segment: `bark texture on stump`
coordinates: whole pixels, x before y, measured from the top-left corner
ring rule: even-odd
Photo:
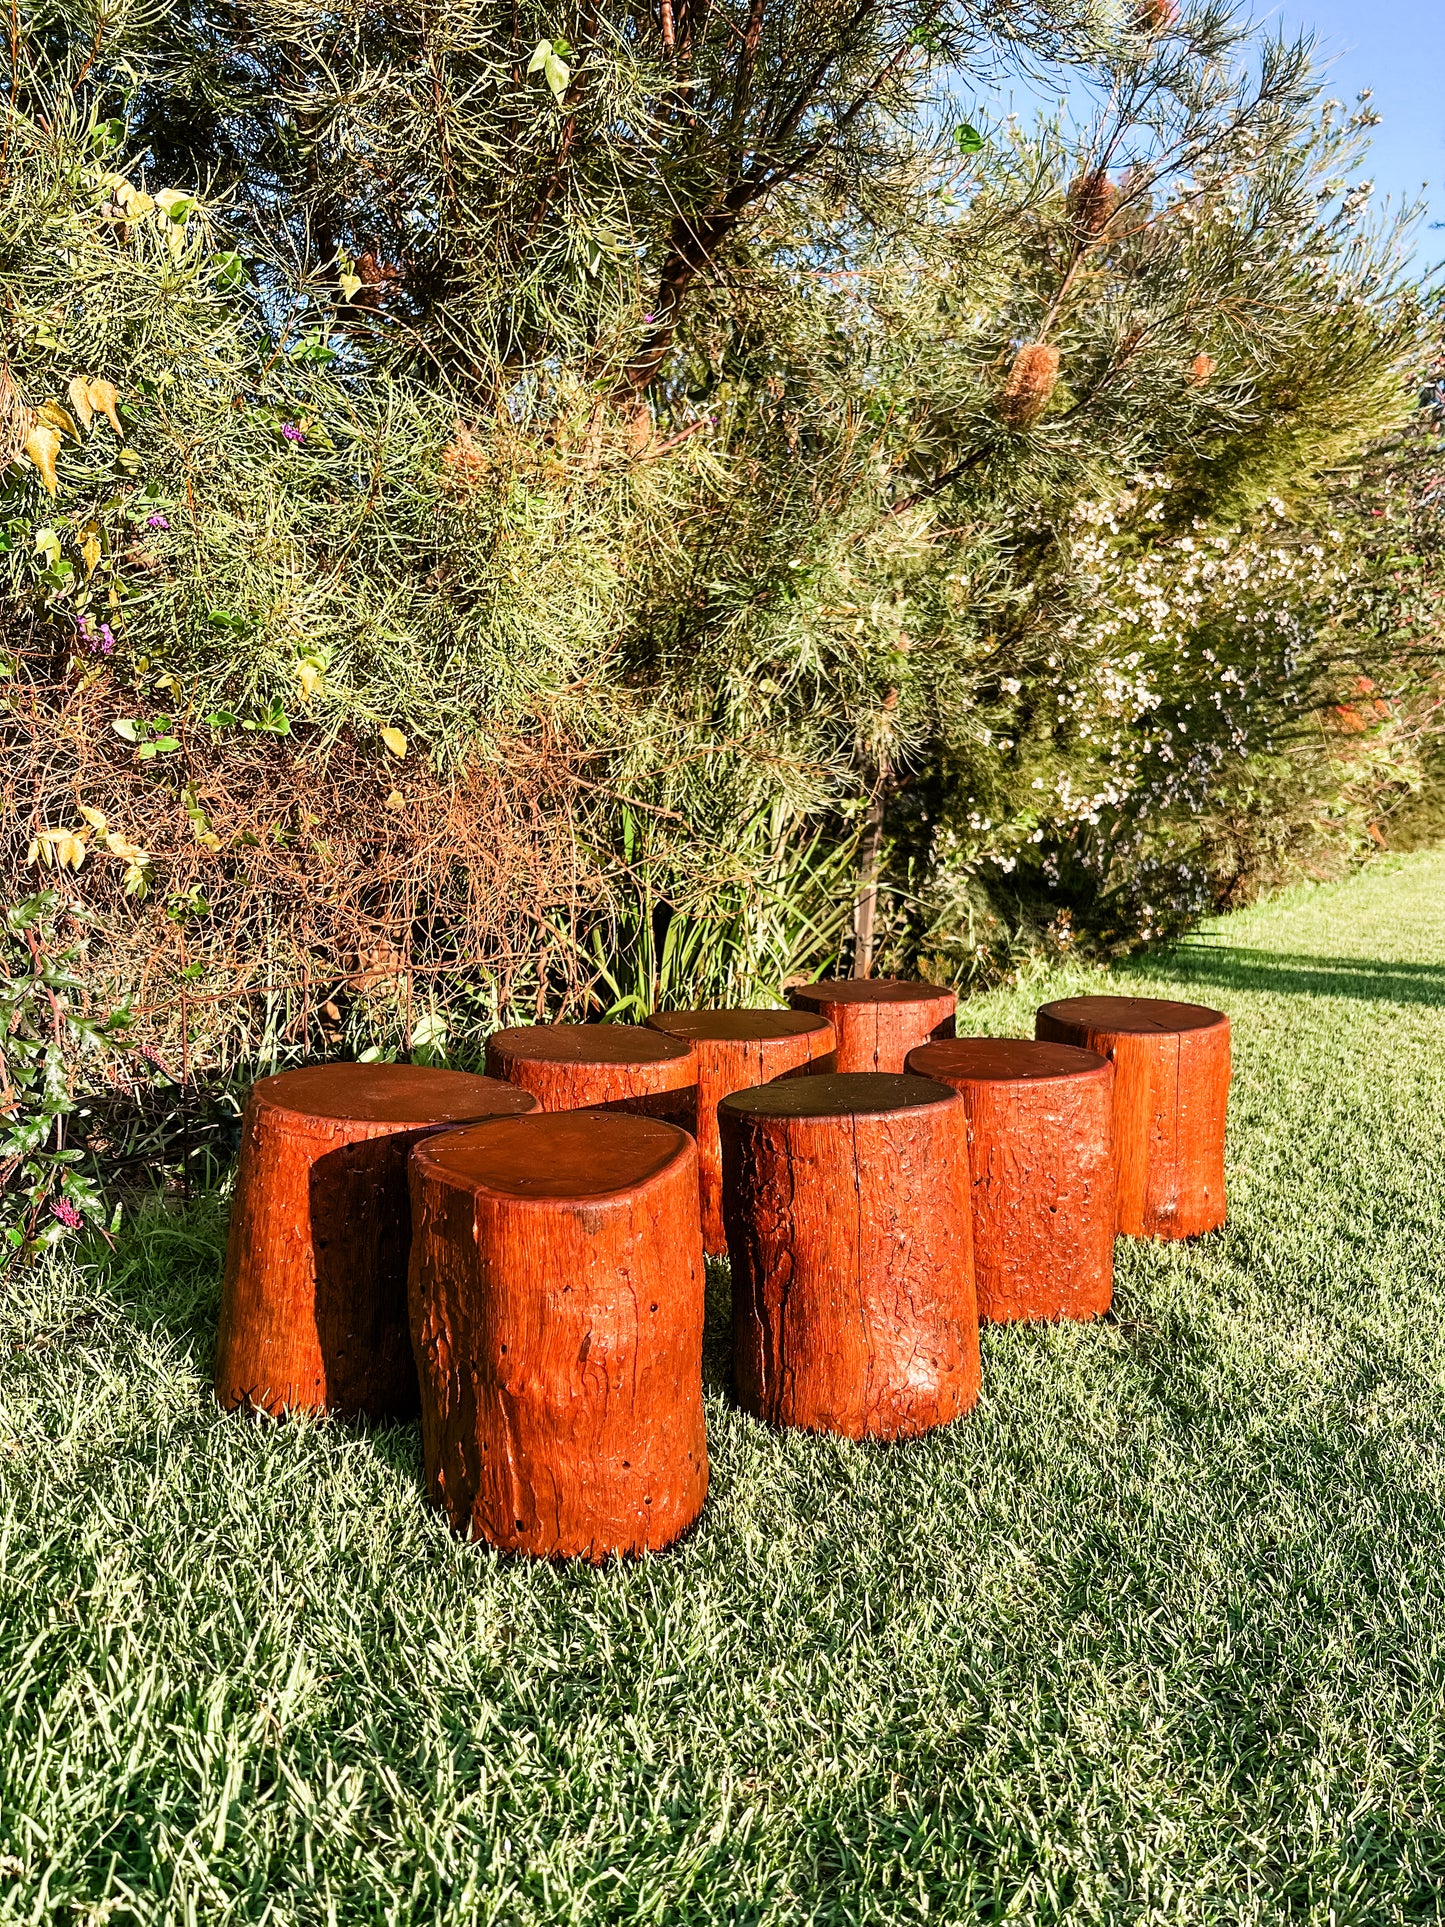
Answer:
[[[1114,1134],[1117,1181],[1117,1229],[1126,1235],[1185,1238],[1217,1228],[1226,1218],[1224,1158],[1227,1099],[1231,1073],[1229,1020],[1223,1013],[1198,1005],[1141,998],[1093,995],[1046,1004],[1036,1014],[1036,1035],[1041,1039],[1073,1044],[1102,1053],[1115,1063]]]
[[[721,1011],[697,1010],[655,1014],[648,1025],[694,1046],[697,1062],[697,1111],[696,1120],[704,1249],[712,1257],[727,1254],[721,1199],[721,1155],[716,1106],[724,1096],[811,1068],[819,1074],[836,1069],[834,1032],[824,1019],[799,1011],[748,1009]]]
[[[592,1559],[665,1547],[693,1522],[705,1501],[708,1473],[702,1397],[703,1280],[695,1144],[685,1132],[655,1119],[590,1110],[503,1120],[422,1143],[410,1163],[415,1231],[408,1288],[412,1335],[420,1376],[427,1487],[457,1528],[513,1552]]]
[[[963,1102],[945,1086],[912,1076],[844,1075],[794,1077],[726,1097],[719,1106],[724,1178],[724,1212],[733,1277],[733,1362],[737,1396],[745,1409],[774,1424],[865,1438],[911,1436],[957,1417],[976,1403],[981,1375],[972,1254]]]
[[[586,1108],[613,1110],[657,1117],[691,1130],[695,1119],[697,1066],[691,1044],[640,1025],[539,1025],[502,1030],[489,1037],[486,1054],[486,1073],[531,1091],[544,1111],[557,1112]]]
[[[411,1223],[407,1178],[407,1152],[423,1136],[442,1127],[535,1109],[535,1098],[513,1086],[483,1077],[410,1065],[340,1063],[306,1068],[259,1080],[252,1088],[243,1121],[240,1159],[229,1233],[215,1369],[215,1391],[223,1407],[247,1406],[272,1413],[305,1410],[372,1416],[409,1415],[418,1409],[418,1389],[408,1326],[406,1282]]]
[[[909,1053],[908,1069],[957,1090],[965,1105],[971,1182],[974,1273],[981,1320],[1092,1319],[1111,1305],[1116,1193],[1112,1140],[1113,1066],[1097,1052],[1028,1040],[969,1038],[929,1044]]]
[[[924,983],[872,978],[828,981],[790,987],[787,994],[792,1007],[820,1014],[832,1025],[837,1041],[837,1070],[843,1074],[878,1072],[902,1075],[908,1051],[925,1043],[955,1035],[956,993],[950,989]]]

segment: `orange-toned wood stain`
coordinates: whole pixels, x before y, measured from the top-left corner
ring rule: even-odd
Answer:
[[[979,1396],[980,1368],[963,1104],[949,1088],[920,1078],[872,1074],[792,1077],[727,1097],[719,1104],[725,1218],[733,1280],[733,1358],[736,1393],[743,1408],[774,1424],[860,1437],[891,1438],[917,1434],[968,1411]]]
[[[1163,1000],[1092,995],[1043,1005],[1036,1015],[1036,1037],[1088,1048],[1108,1057],[1115,1065],[1114,1119],[1118,1231],[1128,1235],[1183,1239],[1217,1228],[1226,1218],[1224,1155],[1227,1103],[1231,1072],[1229,1018],[1205,1006]]]
[[[709,1479],[701,1384],[704,1264],[700,1236],[696,1150],[690,1135],[658,1119],[585,1110],[498,1121],[421,1143],[410,1163],[415,1232],[408,1289],[412,1335],[419,1372],[427,1486],[455,1527],[513,1552],[592,1559],[665,1547],[698,1517]]]
[[[223,1406],[384,1416],[409,1414],[417,1410],[417,1383],[407,1324],[406,1281],[410,1228],[406,1165],[409,1150],[423,1135],[449,1125],[533,1110],[536,1100],[515,1087],[482,1077],[409,1065],[343,1063],[306,1068],[259,1080],[252,1088],[243,1121],[240,1159],[229,1233],[215,1369],[215,1393]]]
[[[991,1321],[1095,1317],[1111,1304],[1116,1204],[1112,1135],[1113,1066],[1096,1052],[1029,1040],[968,1038],[925,1045],[909,1054],[908,1069],[959,1091],[967,1113],[975,1277],[980,1318]]]

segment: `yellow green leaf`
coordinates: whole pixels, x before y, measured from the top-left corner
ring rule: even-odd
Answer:
[[[78,375],[71,378],[67,386],[67,398],[75,415],[79,417],[87,433],[91,430],[94,413],[88,391],[88,384],[84,378]]]
[[[102,378],[96,378],[87,383],[87,394],[90,405],[95,412],[105,416],[118,439],[123,439],[123,432],[117,414],[118,392],[111,382]]]
[[[392,755],[399,759],[405,758],[407,748],[407,738],[399,729],[390,726],[380,729],[381,740]]]
[[[56,457],[61,446],[61,437],[53,427],[37,422],[29,428],[23,443],[23,451],[40,474],[44,486],[53,497],[57,493]]]

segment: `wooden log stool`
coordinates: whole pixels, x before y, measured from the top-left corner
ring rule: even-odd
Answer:
[[[813,1012],[829,1020],[837,1038],[837,1070],[842,1074],[872,1072],[902,1074],[908,1051],[922,1044],[955,1035],[956,992],[927,983],[871,978],[819,982],[788,988],[788,1000],[794,1008]]]
[[[697,1107],[695,1132],[698,1148],[704,1249],[711,1257],[727,1254],[721,1202],[721,1155],[717,1119],[717,1103],[727,1095],[811,1067],[819,1074],[836,1069],[834,1033],[827,1021],[804,1012],[767,1009],[693,1010],[657,1014],[648,1019],[648,1026],[694,1046],[697,1062]]]
[[[962,1100],[945,1086],[919,1077],[870,1074],[793,1077],[725,1097],[718,1106],[723,1156],[724,1213],[733,1278],[733,1363],[737,1396],[744,1409],[774,1424],[883,1439],[915,1435],[971,1409],[980,1391],[980,1355],[971,1250],[968,1172]]]
[[[1112,1137],[1113,1066],[1098,1053],[1063,1045],[1016,1039],[966,1038],[926,1045],[909,1053],[908,1070],[957,1090],[965,1104],[971,1185],[974,1273],[981,1320],[1090,1319],[1107,1311],[1111,1303],[1116,1200]]]
[[[410,1163],[415,1231],[408,1288],[412,1336],[420,1377],[427,1486],[456,1528],[510,1551],[591,1559],[664,1547],[690,1526],[704,1505],[708,1475],[701,1382],[704,1268],[699,1227],[696,1148],[688,1133],[650,1117],[587,1110],[503,1120],[423,1142]]]
[[[1110,1058],[1115,1065],[1114,1126],[1117,1181],[1117,1230],[1128,1235],[1175,1239],[1191,1237],[1223,1225],[1226,1215],[1224,1156],[1227,1099],[1231,1073],[1229,1021],[1224,1014],[1207,1007],[1171,1001],[1117,996],[1086,996],[1042,1005],[1036,1016],[1036,1037],[1092,1049]]]
[[[502,1030],[490,1036],[486,1051],[486,1073],[531,1091],[544,1111],[557,1112],[586,1108],[614,1110],[658,1117],[691,1130],[695,1119],[697,1063],[691,1044],[646,1027],[619,1024],[537,1025]]]
[[[305,1410],[380,1417],[415,1413],[419,1395],[408,1326],[406,1284],[411,1224],[407,1176],[407,1153],[422,1136],[446,1126],[534,1110],[537,1101],[514,1086],[479,1076],[406,1064],[337,1063],[284,1072],[255,1082],[246,1107],[226,1258],[215,1371],[215,1393],[225,1409],[244,1406],[273,1413]]]

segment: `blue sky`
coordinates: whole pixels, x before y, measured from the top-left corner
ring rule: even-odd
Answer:
[[[1375,132],[1368,166],[1378,193],[1412,201],[1426,180],[1429,212],[1415,243],[1416,260],[1422,265],[1445,259],[1445,228],[1432,231],[1428,222],[1445,222],[1445,10],[1438,0],[1282,0],[1282,5],[1260,15],[1291,30],[1310,29],[1319,37],[1321,55],[1335,57],[1329,71],[1331,92],[1350,104],[1363,87],[1373,88],[1373,106],[1385,117]]]

